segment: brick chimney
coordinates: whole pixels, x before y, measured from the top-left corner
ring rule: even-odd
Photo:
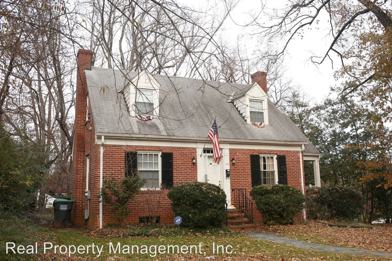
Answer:
[[[93,51],[79,49],[77,56],[76,96],[75,109],[74,134],[73,143],[73,163],[71,184],[72,188],[72,196],[75,201],[73,212],[73,220],[76,225],[83,225],[83,206],[84,194],[83,196],[84,188],[84,184],[85,160],[86,156],[85,145],[86,142],[85,137],[86,125],[85,127],[87,95],[87,88],[85,70],[91,69],[93,58]]]
[[[252,83],[254,83],[256,82],[263,90],[266,94],[268,92],[266,76],[267,76],[267,73],[263,71],[258,71],[254,73],[251,76]]]

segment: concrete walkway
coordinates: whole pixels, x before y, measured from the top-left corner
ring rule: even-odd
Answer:
[[[314,243],[293,239],[286,237],[270,233],[258,232],[249,233],[249,236],[256,239],[264,240],[287,245],[302,249],[309,250],[317,251],[326,252],[337,254],[359,255],[364,256],[376,256],[386,258],[392,258],[392,253],[388,252],[376,251],[363,249],[361,248],[343,247]]]

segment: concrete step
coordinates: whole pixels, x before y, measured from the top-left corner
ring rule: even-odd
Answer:
[[[230,215],[243,214],[243,212],[239,210],[235,209],[229,209],[231,210],[227,210],[227,214]]]
[[[243,231],[252,230],[256,228],[256,225],[252,223],[247,223],[249,224],[232,225],[230,225],[228,226],[230,230],[235,231]]]
[[[248,224],[252,224],[249,220],[248,218],[237,218],[235,219],[229,219],[228,222],[229,226],[232,225]]]
[[[244,213],[228,213],[227,216],[228,219],[232,219],[241,218],[245,217]]]

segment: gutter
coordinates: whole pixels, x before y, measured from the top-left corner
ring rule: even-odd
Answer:
[[[299,154],[300,162],[300,169],[301,187],[301,191],[304,196],[305,196],[305,192],[304,175],[304,170],[303,163],[304,165],[303,156],[303,151],[305,150],[305,146],[303,144],[302,146]],[[307,219],[306,210],[304,205],[303,212],[303,218],[305,222]]]
[[[159,141],[182,142],[184,143],[201,142],[201,143],[210,142],[210,141],[207,137],[203,139],[204,138],[180,137],[175,137],[147,135],[134,135],[130,136],[129,134],[116,134],[96,133],[96,137],[97,141],[104,135],[107,139],[130,140],[136,140]],[[301,146],[309,143],[306,141],[276,141],[250,140],[228,139],[220,139],[220,144],[234,144],[253,145],[251,144],[258,145],[276,145]]]
[[[101,136],[100,155],[100,167],[99,186],[99,192],[100,190],[99,199],[99,228],[102,229],[103,227],[103,197],[102,193],[103,183],[103,159],[104,145],[104,141],[105,137],[103,136]]]

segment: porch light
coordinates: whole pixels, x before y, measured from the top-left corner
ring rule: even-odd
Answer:
[[[192,159],[192,164],[195,165],[196,163],[196,158],[194,156]]]
[[[231,160],[232,165],[235,165],[236,163],[236,161],[233,157]]]

